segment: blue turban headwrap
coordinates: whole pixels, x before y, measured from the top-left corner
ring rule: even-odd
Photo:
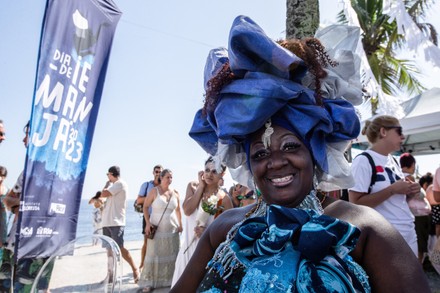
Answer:
[[[329,173],[328,153],[336,153],[327,149],[332,143],[341,155],[350,140],[358,136],[360,129],[360,123],[352,104],[341,97],[324,97],[322,105],[317,105],[315,98],[315,91],[303,85],[302,80],[307,73],[307,68],[303,60],[268,37],[256,23],[246,16],[239,16],[234,20],[230,32],[228,53],[224,48],[211,50],[205,70],[205,82],[215,75],[223,63],[229,61],[230,68],[237,78],[222,88],[216,107],[204,115],[200,109],[196,114],[189,134],[208,153],[217,157],[230,168],[246,168],[243,144],[250,135],[260,129],[271,117],[273,123],[280,125],[294,132],[308,146],[315,163],[323,173]],[[243,184],[250,186],[249,181],[235,179]],[[291,71],[292,63],[296,69]],[[339,146],[342,141],[343,147]]]

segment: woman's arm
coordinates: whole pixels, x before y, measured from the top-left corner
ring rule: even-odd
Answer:
[[[215,249],[211,244],[210,237],[210,228],[208,227],[207,233],[203,233],[192,256],[184,271],[174,286],[172,287],[170,292],[180,292],[184,293],[191,292],[196,292],[196,291],[206,272],[206,266],[210,259],[213,257]],[[214,225],[210,225],[211,228]]]
[[[384,189],[378,192],[369,194],[370,193],[363,193],[351,190],[349,190],[349,200],[350,202],[355,204],[368,206],[373,208],[386,200],[394,194],[392,184]]]
[[[143,205],[143,210],[144,218],[146,223],[145,230],[145,235],[148,236],[150,235],[151,231],[151,225],[150,218],[149,209],[153,202],[156,197],[157,193],[157,192],[156,188],[154,188],[148,193]]]
[[[406,181],[400,180],[377,192],[373,193],[368,193],[358,192],[353,190],[349,190],[349,201],[355,204],[368,206],[373,208],[380,204],[386,200],[390,197],[395,194],[410,194],[414,193],[413,183]]]
[[[178,219],[179,227],[178,232],[182,232],[183,230],[182,219],[180,205],[180,198],[179,194],[176,189],[175,191],[175,195],[176,193],[177,200],[176,215]]]
[[[369,277],[369,281],[373,292],[430,292],[428,281],[417,258],[398,231],[376,211],[367,207],[354,205],[343,201],[337,201],[325,208],[325,214],[329,215],[348,222],[356,226],[361,230],[361,235],[355,249],[351,254],[356,262],[363,267]]]
[[[385,219],[380,218],[375,221],[370,222],[370,226],[368,226],[367,239],[364,246],[362,257],[363,261],[362,265],[369,275],[372,292],[430,292],[428,281],[417,258],[398,231],[393,228]]]
[[[222,205],[224,209],[224,210],[228,210],[229,209],[234,208],[234,206],[230,197],[226,194],[224,194],[224,196],[222,200]]]
[[[180,278],[176,284],[172,287],[170,292],[180,292],[184,293],[189,292],[195,292],[202,281],[206,273],[206,267],[208,263],[214,255],[216,249],[222,242],[226,240],[226,235],[234,224],[241,220],[250,209],[251,208],[246,209],[231,209],[221,214],[207,229],[200,239],[194,253]]]
[[[190,182],[187,187],[185,201],[184,199],[183,205],[183,209],[184,213],[186,216],[190,216],[197,208],[202,198],[204,189],[206,184],[202,178],[203,174],[203,171],[199,171],[198,176],[198,184],[193,182]]]

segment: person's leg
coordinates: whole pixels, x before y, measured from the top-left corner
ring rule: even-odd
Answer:
[[[107,249],[107,258],[108,256],[107,265],[108,269],[107,270],[107,274],[106,279],[108,279],[109,283],[113,283],[114,279],[114,275],[113,273],[114,269],[113,264],[114,259],[113,258],[113,253],[107,245],[103,243],[103,247]],[[103,227],[102,230],[102,234],[113,239],[113,235],[111,227]]]
[[[120,248],[123,259],[129,264],[132,269],[134,282],[137,283],[139,280],[140,275],[138,270],[130,253],[124,246],[124,239],[123,239],[125,227],[123,226],[119,226],[117,227],[111,227],[112,229],[113,238]]]
[[[144,238],[143,247],[142,245],[141,254],[141,259],[139,269],[141,271],[143,269],[145,257],[146,256],[147,242],[148,238],[146,237],[145,232],[146,223],[144,218],[141,219],[143,219],[142,230],[142,234]]]
[[[139,268],[139,270],[142,270],[144,265],[145,255],[146,257],[147,242],[147,238],[148,240],[147,236],[144,235],[144,240],[141,250],[141,260]]]
[[[124,247],[120,247],[122,256],[127,263],[129,264],[132,269],[133,273],[133,278],[136,284],[139,279],[139,272],[129,251]]]

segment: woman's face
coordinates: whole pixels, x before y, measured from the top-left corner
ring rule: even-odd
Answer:
[[[215,168],[215,166],[213,162],[209,162],[205,165],[205,169],[203,174],[203,178],[204,180],[207,185],[219,185],[219,182],[223,175],[222,173],[218,173]]]
[[[167,186],[169,186],[172,182],[173,176],[172,178],[172,173],[168,172],[170,173],[166,173],[162,178],[161,176],[161,183],[162,183]]]
[[[390,147],[391,151],[397,151],[401,150],[401,147],[405,139],[405,136],[404,136],[402,127],[401,127],[397,122],[395,126],[385,127],[384,126],[381,130],[383,136],[386,141],[386,144]]]
[[[311,155],[306,146],[291,132],[279,126],[274,125],[274,132],[271,137],[271,145],[266,149],[263,144],[261,137],[265,129],[264,127],[255,133],[251,139],[249,160],[254,179],[257,186],[260,190],[265,200],[268,204],[276,204],[289,207],[295,207],[300,204],[313,187],[313,163]]]

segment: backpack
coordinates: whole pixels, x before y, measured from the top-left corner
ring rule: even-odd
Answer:
[[[371,192],[372,186],[375,184],[377,176],[377,172],[375,164],[373,159],[369,153],[367,152],[363,152],[358,155],[358,156],[362,155],[366,157],[367,157],[368,160],[372,170],[372,176],[371,174],[370,184],[368,190],[368,194],[372,193]],[[392,157],[398,166],[399,165],[394,157]]]
[[[372,186],[375,184],[376,180],[377,171],[376,168],[374,161],[370,154],[366,152],[363,152],[357,156],[361,156],[360,155],[367,157],[368,160],[372,170],[372,176],[371,174],[370,184],[368,190],[368,194],[372,193],[371,192]]]
[[[134,206],[134,208],[135,212],[142,213],[143,213],[143,204],[137,204],[135,199]],[[149,185],[149,181],[148,180],[147,185],[145,189],[145,193],[144,196],[146,197]]]

